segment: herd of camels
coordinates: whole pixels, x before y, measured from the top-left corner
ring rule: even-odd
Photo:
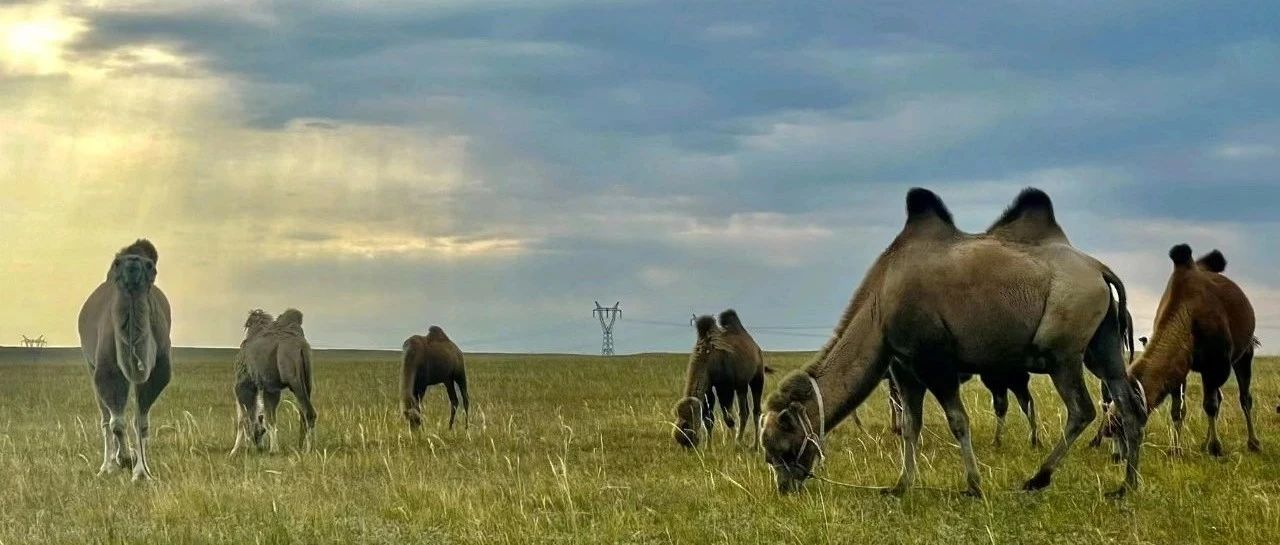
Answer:
[[[992,390],[999,439],[1010,389],[1030,420],[1036,418],[1027,385],[1031,373],[1049,375],[1068,412],[1063,436],[1022,488],[1044,489],[1076,439],[1097,416],[1083,370],[1102,380],[1104,419],[1094,444],[1113,436],[1116,456],[1125,463],[1125,482],[1109,495],[1117,497],[1137,488],[1141,439],[1149,412],[1171,398],[1175,449],[1179,448],[1185,385],[1191,371],[1201,374],[1208,428],[1204,449],[1215,456],[1223,453],[1215,424],[1222,398],[1220,388],[1234,370],[1246,424],[1248,450],[1261,448],[1253,422],[1250,378],[1256,340],[1254,311],[1241,289],[1223,274],[1227,260],[1216,250],[1196,260],[1189,245],[1179,244],[1168,252],[1173,265],[1149,341],[1135,361],[1134,330],[1123,283],[1106,265],[1072,246],[1056,220],[1051,200],[1042,190],[1026,188],[985,233],[959,231],[942,199],[919,187],[906,193],[906,225],[866,273],[829,340],[808,364],[784,377],[762,407],[766,372],[762,352],[734,310],[699,318],[681,400],[674,407],[674,441],[691,449],[711,436],[718,403],[725,426],[763,452],[781,494],[799,489],[822,458],[826,434],[849,416],[857,422],[856,409],[881,382],[888,381],[903,453],[900,477],[886,492],[900,495],[914,485],[925,392],[938,400],[962,454],[966,494],[980,496],[983,489],[959,386],[975,374]],[[171,378],[170,305],[156,285],[158,254],[152,243],[140,239],[115,255],[106,280],[91,293],[79,315],[79,332],[101,412],[103,459],[99,475],[131,467],[134,480],[151,478],[147,457],[148,413]],[[275,318],[260,310],[252,311],[244,325],[247,334],[236,357],[234,390],[238,423],[233,454],[247,448],[278,450],[274,415],[284,388],[294,392],[301,417],[300,448],[308,449],[316,418],[310,349],[302,329],[302,313],[291,308]],[[470,407],[463,354],[440,327],[432,326],[426,336],[411,336],[403,345],[400,407],[411,431],[422,426],[422,396],[429,385],[444,384],[451,403],[450,428],[460,402],[466,414]],[[136,400],[133,455],[126,435],[125,408],[131,392]]]

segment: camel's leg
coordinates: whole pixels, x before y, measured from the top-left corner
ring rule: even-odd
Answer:
[[[411,432],[415,431],[421,426],[422,420],[422,402],[429,385],[425,376],[419,375],[414,378],[412,384],[411,398],[413,410],[412,413],[415,417],[410,419],[410,426]]]
[[[1170,413],[1172,425],[1172,454],[1179,455],[1182,453],[1182,447],[1181,434],[1185,417],[1185,392],[1186,384],[1184,380],[1177,387],[1170,400],[1171,404],[1171,409]]]
[[[997,446],[1001,445],[1004,428],[1009,406],[1008,399],[1008,387],[1003,381],[983,376],[982,381],[989,390],[992,396],[992,406],[996,419],[996,428],[994,436],[993,445]]]
[[[1040,443],[1038,435],[1038,428],[1034,400],[1029,388],[1030,375],[1025,375],[1024,377],[1014,381],[1010,385],[1010,389],[1014,395],[1022,412],[1026,416],[1029,428],[1030,443],[1032,447],[1038,447]]]
[[[749,386],[743,386],[736,391],[738,410],[738,421],[740,425],[737,430],[735,438],[735,444],[742,442],[750,424],[751,412],[750,403]]]
[[[1202,372],[1201,377],[1204,381],[1204,416],[1208,417],[1208,431],[1204,438],[1204,450],[1213,455],[1222,455],[1222,442],[1217,437],[1217,413],[1222,406],[1222,384],[1226,383],[1226,372],[1218,372],[1209,371]]]
[[[901,436],[903,433],[903,414],[902,397],[898,387],[894,379],[891,376],[888,381],[888,400],[890,412],[890,424],[892,433]]]
[[[119,371],[114,361],[100,361],[95,369],[95,386],[100,404],[107,410],[106,431],[111,434],[112,463],[100,469],[100,474],[109,473],[118,468],[131,468],[134,464],[127,441],[125,414],[129,392],[129,382]]]
[[[764,373],[760,372],[754,377],[750,384],[752,407],[752,420],[754,426],[752,441],[752,447],[755,448],[760,444],[762,409],[761,403],[764,386]]]
[[[1261,445],[1256,433],[1253,418],[1253,399],[1250,389],[1251,384],[1253,352],[1251,349],[1237,361],[1233,365],[1239,389],[1239,403],[1244,414],[1247,431],[1247,449],[1256,453],[1261,450]]]
[[[713,431],[715,418],[715,410],[717,402],[717,397],[714,388],[708,388],[705,393],[703,399],[701,418],[707,435],[706,445],[710,447]]]
[[[735,392],[733,388],[727,387],[717,388],[717,394],[719,398],[721,412],[725,425],[728,430],[736,430],[736,421],[732,414],[735,398]]]
[[[294,389],[295,397],[298,401],[300,417],[300,426],[299,447],[305,452],[310,452],[314,441],[314,433],[317,414],[311,401],[309,390],[304,386]]]
[[[917,472],[916,461],[923,416],[923,401],[926,387],[909,371],[901,368],[900,364],[894,361],[893,383],[897,384],[903,414],[902,423],[902,470],[898,481],[893,487],[886,490],[888,494],[903,495],[914,483]]]
[[[1101,381],[1100,391],[1101,393],[1101,400],[1099,405],[1100,413],[1105,417],[1100,421],[1096,434],[1089,444],[1090,447],[1095,448],[1100,447],[1103,441],[1106,429],[1109,424],[1108,419],[1110,414],[1111,396],[1105,381]]]
[[[256,385],[250,380],[243,380],[237,382],[234,388],[234,392],[236,399],[237,423],[237,432],[234,447],[229,455],[233,456],[238,453],[248,442],[256,442],[254,425],[257,418],[257,401],[258,393]]]
[[[149,434],[149,413],[156,400],[169,383],[170,377],[170,368],[167,355],[162,353],[156,356],[156,365],[147,382],[137,385],[136,390],[137,412],[135,418],[135,429],[138,456],[133,469],[133,481],[148,480],[152,478],[147,451],[147,445]]]
[[[464,428],[469,429],[469,408],[470,404],[469,399],[469,393],[467,379],[465,372],[461,372],[455,380],[456,385],[460,395],[464,414]]]
[[[1082,368],[1079,357],[1074,359],[1059,361],[1057,367],[1051,375],[1055,387],[1065,404],[1068,414],[1063,438],[1049,454],[1036,474],[1024,483],[1023,490],[1038,490],[1050,485],[1052,475],[1074,442],[1096,416],[1096,412],[1083,378]]]
[[[282,393],[278,390],[263,389],[262,393],[263,409],[263,415],[265,419],[266,431],[268,443],[268,451],[273,454],[279,452],[278,429],[276,418],[276,414]]]
[[[121,468],[114,454],[120,449],[111,428],[111,416],[110,411],[99,397],[98,402],[100,413],[100,424],[102,432],[103,448],[102,463],[97,474],[99,476],[105,475],[113,472]]]
[[[443,383],[450,403],[450,408],[449,429],[452,430],[455,422],[456,413],[459,403],[459,397],[452,380],[449,380]]]
[[[959,394],[960,383],[957,381],[952,384],[939,384],[932,390],[944,409],[952,435],[960,444],[966,479],[966,494],[977,497],[982,496],[979,472],[970,434],[968,418]],[[1007,400],[1004,407],[1007,412]]]

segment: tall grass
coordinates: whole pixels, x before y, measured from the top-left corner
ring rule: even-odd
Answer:
[[[1153,416],[1143,454],[1143,490],[1119,503],[1101,497],[1123,476],[1105,453],[1078,444],[1048,490],[1031,495],[1015,491],[1048,451],[1027,446],[1025,420],[1013,409],[1002,448],[989,446],[994,423],[988,394],[974,381],[964,389],[988,496],[984,501],[962,497],[960,456],[935,402],[927,403],[919,489],[898,500],[872,491],[813,481],[801,495],[778,497],[760,454],[718,438],[709,448],[685,453],[671,441],[670,408],[678,400],[685,355],[641,355],[606,359],[580,356],[478,355],[467,358],[473,403],[470,429],[447,430],[447,400],[439,388],[428,391],[425,432],[411,437],[397,410],[398,365],[396,353],[340,351],[318,353],[316,375],[319,418],[316,451],[296,452],[297,413],[287,404],[281,407],[283,454],[227,457],[233,438],[230,350],[180,350],[174,380],[153,413],[152,459],[157,482],[134,486],[125,473],[95,479],[101,439],[89,380],[76,352],[50,350],[39,364],[12,350],[0,356],[0,544],[55,543],[758,543],[1280,543],[1280,419],[1273,410],[1280,399],[1280,360],[1260,360],[1255,367],[1256,412],[1265,452],[1245,453],[1243,428],[1233,382],[1226,388],[1220,428],[1229,454],[1217,460],[1194,449],[1205,429],[1197,378],[1193,380],[1187,454],[1170,457],[1167,407]],[[860,411],[865,428],[844,423],[830,435],[821,473],[834,481],[864,485],[891,485],[900,466],[897,439],[888,432],[884,393],[877,393]],[[1062,434],[1063,410],[1046,377],[1033,379],[1043,437],[1050,446]],[[782,372],[803,365],[807,354],[775,354],[768,361]]]

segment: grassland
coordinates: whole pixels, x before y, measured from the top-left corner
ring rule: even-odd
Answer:
[[[1265,358],[1256,364],[1257,415],[1265,453],[1243,453],[1243,428],[1233,383],[1227,387],[1221,428],[1230,454],[1217,460],[1192,449],[1181,457],[1169,457],[1167,406],[1153,418],[1144,452],[1143,491],[1118,503],[1101,497],[1121,476],[1104,453],[1078,445],[1048,491],[1031,495],[1014,491],[1048,450],[1027,447],[1025,420],[1012,413],[1004,447],[990,446],[993,423],[987,392],[974,383],[964,388],[989,497],[983,501],[960,497],[960,458],[935,403],[928,403],[920,485],[904,499],[885,498],[873,491],[814,482],[799,496],[777,497],[759,453],[721,442],[697,453],[679,451],[670,440],[669,409],[678,396],[685,356],[645,355],[611,358],[538,355],[476,355],[468,359],[474,406],[470,430],[446,430],[447,402],[438,388],[429,392],[427,433],[411,438],[396,410],[396,353],[334,351],[317,354],[319,435],[315,452],[227,458],[233,435],[230,351],[179,350],[174,381],[153,414],[153,465],[159,481],[135,486],[122,474],[95,479],[101,441],[89,381],[75,351],[49,350],[39,364],[12,350],[0,353],[0,544],[63,543],[879,543],[1280,543],[1280,417],[1273,412],[1280,397],[1280,361]],[[823,474],[836,481],[866,485],[890,485],[899,468],[897,443],[887,430],[883,393],[878,393],[861,412],[865,429],[845,423],[830,436]],[[1062,408],[1046,378],[1034,379],[1043,437],[1054,441],[1062,433]],[[1206,427],[1196,381],[1187,438],[1198,441]],[[805,354],[775,354],[768,361],[784,372],[805,363]],[[282,440],[291,446],[296,436],[296,413],[284,406]]]

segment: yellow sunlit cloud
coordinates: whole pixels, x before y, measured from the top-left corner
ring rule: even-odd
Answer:
[[[85,30],[84,24],[78,19],[62,16],[55,7],[36,5],[32,6],[14,6],[0,9],[0,67],[7,74],[47,75],[67,71],[63,53],[65,47],[76,35]]]

